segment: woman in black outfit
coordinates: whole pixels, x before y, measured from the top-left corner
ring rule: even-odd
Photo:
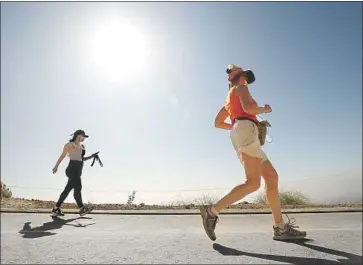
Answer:
[[[73,188],[74,192],[74,198],[80,210],[79,213],[82,217],[83,216],[91,212],[94,208],[93,206],[83,204],[81,192],[82,187],[81,178],[83,166],[83,162],[92,158],[96,155],[94,154],[85,158],[85,148],[82,143],[85,139],[89,137],[83,130],[78,130],[73,134],[73,138],[64,146],[63,151],[53,169],[53,175],[58,171],[58,167],[68,153],[70,159],[69,164],[66,170],[66,176],[68,177],[68,181],[63,191],[60,196],[55,208],[53,208],[52,212],[52,216],[64,216],[64,214],[61,210],[61,206]]]

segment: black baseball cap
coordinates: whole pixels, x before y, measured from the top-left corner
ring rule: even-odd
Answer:
[[[76,131],[72,134],[71,133],[71,137],[72,135],[76,136],[82,136],[88,138],[89,137],[85,132],[85,131],[79,129],[79,130]]]

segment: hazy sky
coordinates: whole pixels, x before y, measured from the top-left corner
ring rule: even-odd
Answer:
[[[99,151],[105,167],[85,165],[83,183],[86,199],[98,202],[125,202],[128,192],[138,190],[137,201],[149,202],[170,201],[182,196],[193,196],[205,192],[216,192],[221,195],[246,178],[230,142],[229,131],[214,129],[214,117],[223,104],[228,90],[225,72],[227,64],[234,63],[254,70],[257,80],[251,87],[251,92],[259,104],[270,104],[274,112],[264,116],[272,125],[270,132],[273,142],[265,146],[265,150],[279,173],[282,185],[289,182],[290,188],[309,192],[309,188],[332,194],[338,192],[350,194],[352,187],[361,191],[362,159],[362,3],[283,3],[279,2],[261,3],[200,3],[185,2],[181,3],[1,3],[1,177],[13,190],[14,196],[56,200],[66,181],[64,170],[68,162],[66,158],[55,177],[51,171],[70,133],[79,128],[84,129],[91,137],[85,142],[88,152]],[[321,184],[311,184],[311,178],[319,178]],[[129,31],[121,30],[120,26],[131,25]],[[180,190],[202,190],[185,194]]]

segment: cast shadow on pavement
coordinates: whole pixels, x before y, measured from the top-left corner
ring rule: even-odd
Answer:
[[[46,236],[51,236],[57,234],[53,232],[48,232],[51,230],[55,230],[60,229],[65,225],[67,225],[77,227],[87,227],[87,226],[95,224],[96,223],[84,224],[79,224],[81,223],[73,224],[69,224],[72,222],[76,220],[85,219],[93,219],[89,217],[80,217],[69,219],[62,219],[58,217],[52,217],[53,221],[44,223],[40,226],[32,228],[30,224],[32,223],[30,222],[25,222],[23,228],[18,232],[24,236],[21,237],[31,239],[38,238]]]
[[[253,257],[261,259],[270,260],[276,262],[288,263],[298,265],[312,264],[327,265],[339,265],[343,264],[348,265],[362,265],[362,257],[354,254],[315,245],[307,244],[306,243],[314,240],[307,239],[302,241],[289,241],[285,243],[292,243],[320,252],[333,255],[338,256],[344,257],[345,259],[330,260],[324,259],[304,257],[286,256],[263,254],[242,251],[224,246],[217,243],[213,244],[213,248],[221,254],[225,256],[242,256]]]

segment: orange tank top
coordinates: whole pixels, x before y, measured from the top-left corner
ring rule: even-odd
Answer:
[[[231,88],[227,96],[225,104],[225,108],[229,114],[229,116],[232,122],[235,118],[239,118],[243,117],[245,118],[249,118],[255,121],[258,121],[256,115],[252,115],[245,112],[240,101],[239,96],[237,96],[235,92],[235,88]],[[256,101],[252,98],[253,103],[257,105]]]

